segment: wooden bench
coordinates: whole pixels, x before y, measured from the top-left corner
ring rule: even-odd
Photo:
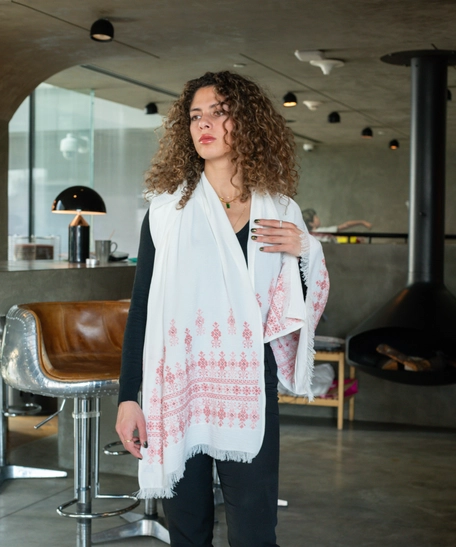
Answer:
[[[345,378],[345,353],[343,347],[339,350],[333,351],[315,351],[315,362],[334,362],[338,363],[337,371],[338,385],[337,398],[327,398],[317,397],[311,402],[305,397],[296,396],[284,394],[279,394],[279,403],[309,405],[318,406],[333,407],[337,408],[337,430],[343,430],[344,408],[344,403],[349,401],[349,412],[348,417],[351,422],[354,418],[354,394],[345,396],[344,391],[345,386],[344,382]],[[349,365],[349,379],[355,379],[355,367]]]

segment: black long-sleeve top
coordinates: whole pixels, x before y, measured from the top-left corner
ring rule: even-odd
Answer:
[[[150,232],[149,223],[149,210],[142,223],[135,278],[132,292],[131,303],[125,332],[122,353],[122,365],[121,370],[118,402],[131,401],[136,401],[142,381],[142,370],[143,352],[147,315],[148,299],[154,265],[155,249]],[[236,234],[247,263],[247,246],[249,235],[249,222]],[[274,358],[267,343],[267,349],[265,357],[269,360]],[[305,296],[306,290],[303,280],[303,291]]]

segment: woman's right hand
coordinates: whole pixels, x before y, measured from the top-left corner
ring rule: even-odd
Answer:
[[[143,445],[147,449],[147,439],[146,424],[143,412],[138,403],[134,401],[125,401],[119,404],[116,425],[116,431],[125,449],[138,459],[142,459],[141,448]],[[138,435],[134,436],[136,430]]]

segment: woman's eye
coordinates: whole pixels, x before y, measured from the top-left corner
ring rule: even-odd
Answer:
[[[218,117],[221,116],[225,115],[225,111],[221,110],[217,110],[214,112],[214,116]]]
[[[198,115],[193,115],[195,116],[191,116],[190,120],[192,121],[190,122],[196,121],[201,117]]]

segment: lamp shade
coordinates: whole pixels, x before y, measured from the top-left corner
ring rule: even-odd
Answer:
[[[93,189],[85,186],[72,186],[62,191],[55,199],[52,205],[52,212],[56,213],[71,214],[106,214],[106,207],[104,202],[100,195]]]
[[[369,127],[367,127],[362,130],[361,135],[363,138],[368,139],[373,138],[373,132],[371,128]]]
[[[151,102],[145,106],[145,114],[150,115],[157,114],[158,112],[158,108],[156,104],[157,103]]]
[[[114,28],[112,24],[109,20],[101,18],[97,20],[92,24],[90,32],[90,36],[93,40],[103,42],[108,42],[113,40],[114,34]]]
[[[394,139],[395,140],[391,140],[389,144],[389,148],[392,150],[394,150],[398,149],[400,145],[398,140]]]
[[[338,112],[331,112],[328,116],[328,122],[331,123],[340,123],[340,116]]]
[[[297,98],[295,94],[291,92],[288,92],[283,98],[283,106],[286,107],[293,107],[297,105]]]

